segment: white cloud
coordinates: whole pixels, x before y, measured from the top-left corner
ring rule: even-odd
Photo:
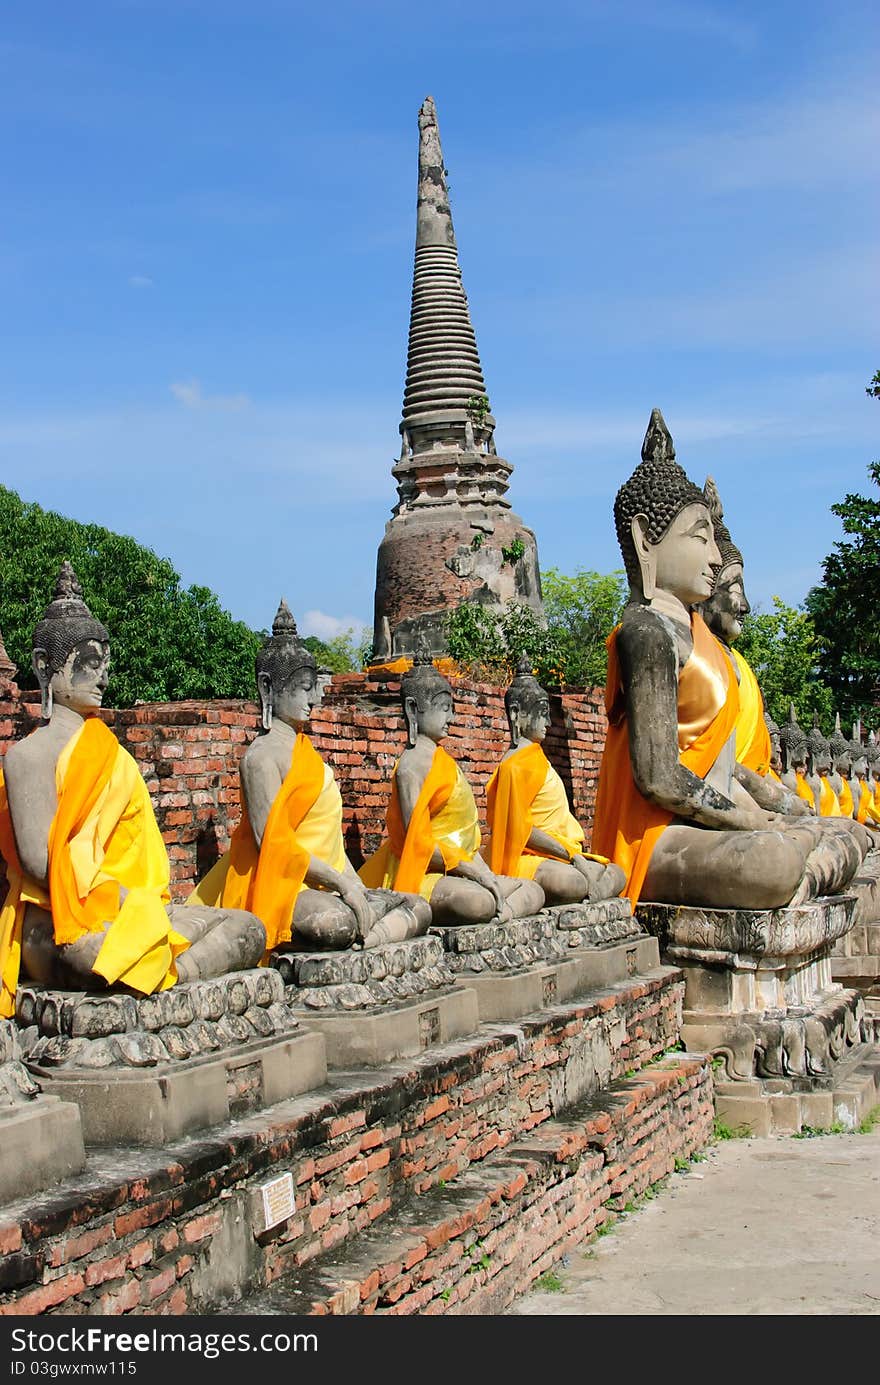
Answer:
[[[170,385],[171,394],[187,408],[196,409],[206,408],[211,409],[243,409],[251,403],[249,396],[243,393],[231,395],[204,395],[200,381],[194,378],[188,381],[174,382]]]
[[[147,276],[140,274],[134,274],[129,277],[129,283],[133,288],[140,289],[145,289],[153,286],[153,279]]]
[[[328,641],[341,634],[352,631],[354,640],[359,641],[367,627],[360,618],[350,615],[337,617],[319,610],[308,610],[301,621],[300,631],[301,635],[312,635],[324,641]]]

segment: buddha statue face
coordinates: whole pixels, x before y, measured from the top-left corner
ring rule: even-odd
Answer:
[[[70,563],[65,561],[59,571],[54,598],[34,630],[32,666],[41,690],[43,719],[49,719],[55,704],[65,706],[85,716],[101,707],[108,680],[110,660],[108,630],[92,616],[82,597],[82,590]]]
[[[262,726],[268,731],[275,720],[299,730],[308,722],[311,711],[320,702],[323,691],[314,657],[308,649],[299,643],[295,621],[283,598],[272,626],[272,634],[258,654],[255,662],[256,676],[262,711]]]
[[[807,739],[812,772],[820,777],[827,777],[832,771],[832,756],[829,741],[822,733],[816,717]]]
[[[751,608],[745,593],[743,569],[741,562],[735,562],[724,567],[718,572],[711,598],[702,606],[702,615],[712,632],[727,645],[732,643],[741,635],[743,619],[750,613]]]
[[[517,663],[516,675],[505,695],[505,705],[513,748],[523,739],[539,743],[544,740],[550,725],[550,704],[548,695],[532,674],[530,661],[527,656],[522,656]]]
[[[401,680],[401,700],[406,723],[409,747],[414,747],[420,734],[438,744],[446,735],[454,717],[454,701],[451,686],[434,667],[429,655],[423,651],[416,655],[412,668],[405,673]]]
[[[771,750],[769,764],[776,774],[782,773],[783,763],[780,728],[771,718],[765,715],[765,722],[768,732]]]
[[[853,749],[851,768],[851,774],[853,778],[864,779],[867,773],[867,759],[864,747],[857,748],[854,744]]]
[[[652,600],[659,591],[669,593],[687,607],[702,603],[711,594],[714,583],[714,569],[720,563],[720,554],[715,542],[708,508],[702,502],[688,505],[678,513],[662,537],[655,543],[650,542],[648,518],[637,514],[632,521],[632,537],[640,568],[642,590],[646,600]]]

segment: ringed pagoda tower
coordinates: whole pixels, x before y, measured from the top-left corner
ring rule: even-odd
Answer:
[[[439,656],[445,651],[442,622],[445,612],[467,600],[497,607],[515,600],[543,613],[536,536],[512,510],[506,497],[512,466],[496,454],[495,429],[459,266],[434,100],[429,96],[421,106],[416,242],[400,457],[393,469],[399,496],[378,552],[374,616],[374,663],[415,653],[417,646]]]

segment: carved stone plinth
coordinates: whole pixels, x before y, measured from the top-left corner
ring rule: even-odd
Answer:
[[[0,1163],[0,1205],[49,1187],[84,1168],[85,1158],[80,1113],[75,1105],[41,1093],[40,1086],[24,1065],[21,1036],[14,1022],[4,1019],[0,1024],[0,1137],[3,1153]]]
[[[270,969],[254,969],[204,981],[181,984],[148,997],[61,991],[32,985],[19,988],[16,1013],[27,1067],[45,1091],[74,1100],[81,1110],[86,1143],[98,1144],[125,1142],[157,1144],[314,1088],[327,1078],[322,1042],[315,1035],[303,1032],[285,999],[282,977]]]
[[[799,1129],[804,1124],[830,1124],[833,1118],[854,1125],[875,1095],[875,1055],[865,1020],[865,1005],[858,993],[844,989],[832,979],[831,949],[851,928],[857,900],[848,895],[818,900],[801,906],[766,911],[709,909],[703,907],[644,904],[637,909],[638,919],[660,940],[663,959],[681,967],[686,980],[682,1036],[690,1049],[711,1052],[722,1061],[716,1082],[719,1116],[748,1126],[756,1133]],[[870,1070],[861,1087],[853,1074],[867,1062]]]
[[[328,1067],[378,1066],[395,1058],[413,1056],[432,1044],[443,1043],[473,1032],[479,1022],[476,995],[457,987],[439,938],[428,936],[366,949],[331,952],[276,952],[271,960],[277,974],[286,984],[286,1001],[305,1027],[319,1032],[326,1042]]]
[[[877,992],[880,981],[880,851],[872,851],[864,860],[857,875],[847,886],[847,892],[856,898],[852,929],[837,941],[832,950],[831,967],[833,979],[846,986],[854,988],[873,1000],[872,992]]]
[[[590,990],[659,966],[659,955],[655,939],[646,936],[633,917],[628,900],[615,899],[594,904],[546,908],[534,916],[504,923],[432,928],[431,933],[442,940],[453,976],[477,992],[482,1022],[513,1019],[571,999]]]

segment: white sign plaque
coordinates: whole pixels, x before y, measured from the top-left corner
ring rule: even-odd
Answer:
[[[260,1186],[264,1217],[264,1229],[268,1229],[292,1216],[295,1210],[294,1186],[291,1172],[288,1172]]]

